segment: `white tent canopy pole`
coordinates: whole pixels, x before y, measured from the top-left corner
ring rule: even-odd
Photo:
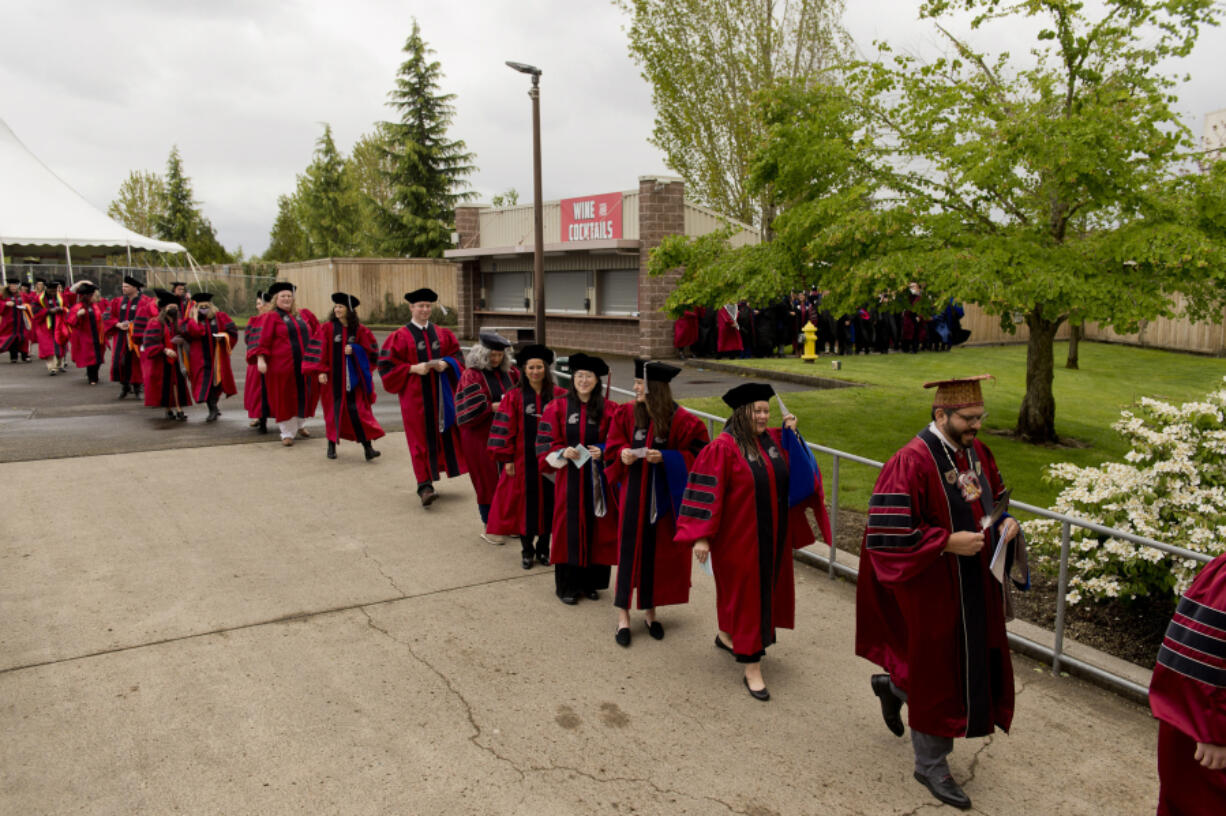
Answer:
[[[3,242],[0,240],[0,275],[3,279],[3,283],[7,285],[7,272],[5,264]]]
[[[70,246],[66,244],[65,246],[68,269],[69,287],[75,285],[74,275],[73,272]]]

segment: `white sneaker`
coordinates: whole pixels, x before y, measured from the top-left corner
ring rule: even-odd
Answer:
[[[506,536],[489,534],[484,532],[480,535],[481,539],[490,544],[497,545],[505,545],[506,541]]]

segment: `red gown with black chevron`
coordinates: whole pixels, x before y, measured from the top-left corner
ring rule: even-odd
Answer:
[[[20,292],[14,295],[4,293],[0,302],[0,352],[16,351],[20,354],[28,355],[34,331],[33,310],[29,300]]]
[[[181,363],[181,345],[174,342],[178,334],[177,324],[167,324],[157,317],[148,320],[141,347],[144,383],[144,404],[148,407],[160,407],[170,410],[181,410],[192,404],[188,382]],[[166,349],[175,352],[176,357],[172,359],[165,354]]]
[[[106,346],[105,341],[104,302],[95,300],[87,304],[81,303],[74,304],[66,313],[65,321],[70,330],[69,343],[73,362],[79,369],[94,365],[100,365],[104,362]]]
[[[565,396],[566,390],[555,386],[552,395],[533,392],[531,398],[525,403],[524,388],[516,387],[508,391],[499,404],[492,421],[487,447],[488,455],[504,465],[494,494],[486,530],[490,534],[534,537],[551,534],[553,520],[554,484],[544,477],[552,468],[541,471],[535,452],[539,422],[547,405],[554,399]],[[513,465],[514,475],[506,471],[507,464]]]
[[[265,357],[267,370],[264,379],[265,396],[270,410],[269,418],[281,422],[297,417],[314,417],[319,397],[317,378],[306,375],[302,368],[312,339],[320,324],[310,310],[302,309],[295,314],[279,309],[272,309],[261,318],[258,333],[249,334],[246,355],[247,363],[256,364],[260,355]]]
[[[684,483],[689,470],[710,439],[705,423],[683,407],[676,406],[666,439],[657,437],[654,423],[649,422],[647,428],[636,428],[635,402],[621,405],[612,422],[605,453],[607,477],[619,487],[618,570],[615,586],[615,606],[628,609],[633,595],[640,610],[688,602],[691,584],[691,548],[674,540],[676,526],[675,513],[669,490],[669,475]],[[621,450],[646,447],[660,450],[664,458],[660,463],[650,463],[640,458],[628,466],[621,462]]]
[[[138,385],[144,382],[140,356],[140,346],[149,320],[156,317],[158,311],[155,299],[144,295],[138,295],[132,298],[117,297],[108,302],[104,315],[107,334],[111,341],[111,362],[109,380],[126,385]],[[122,323],[127,323],[126,328],[119,328]]]
[[[237,393],[237,386],[232,372],[230,353],[237,340],[238,332],[236,324],[225,312],[215,311],[207,318],[188,318],[181,321],[180,330],[187,340],[186,359],[190,375],[193,398],[198,403],[206,402],[214,385],[219,385],[222,395],[231,396]],[[215,337],[216,334],[226,334],[225,339]]]
[[[360,371],[354,379],[354,368],[348,364],[354,355],[345,355],[345,347],[351,343],[363,350],[372,372],[378,357],[378,343],[368,328],[359,323],[355,332],[351,332],[349,326],[333,318],[322,325],[315,335],[316,342],[307,356],[304,368],[317,382],[319,373],[328,374],[328,382],[321,386],[320,401],[323,409],[327,439],[334,443],[343,439],[364,444],[383,437],[385,432],[373,415],[372,406],[376,399],[372,380],[367,383]]]
[[[892,456],[878,477],[871,497],[857,583],[856,654],[886,669],[896,685],[906,693],[909,725],[922,733],[945,737],[972,737],[990,734],[995,727],[1008,732],[1014,712],[1014,680],[1005,626],[1003,588],[989,570],[992,547],[986,546],[972,557],[943,552],[952,531],[978,531],[984,494],[998,501],[1005,490],[991,451],[976,438],[971,448],[954,452],[928,427]],[[973,474],[982,498],[968,501],[955,485],[959,474]]]
[[[498,463],[488,455],[487,446],[495,409],[505,394],[519,382],[518,368],[486,370],[467,368],[461,376],[456,392],[456,411],[463,454],[476,495],[478,505],[491,506],[499,478]]]
[[[1209,770],[1194,759],[1197,742],[1226,747],[1226,555],[1220,555],[1202,569],[1177,606],[1158,655],[1149,690],[1151,710],[1159,720],[1158,755],[1160,790],[1158,816],[1220,816],[1226,812],[1226,770]]]
[[[812,544],[815,538],[804,511],[812,508],[825,541],[830,542],[830,529],[819,478],[814,473],[813,495],[789,508],[790,463],[778,428],[770,428],[757,438],[758,455],[752,463],[746,459],[730,432],[719,433],[699,454],[690,470],[675,537],[678,544],[691,546],[700,539],[709,540],[711,564],[715,579],[718,626],[731,635],[734,653],[745,656],[759,655],[775,641],[777,628],[794,629],[795,597],[792,550]]]

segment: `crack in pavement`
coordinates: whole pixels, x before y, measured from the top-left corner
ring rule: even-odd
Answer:
[[[364,556],[375,564],[378,571],[388,582],[392,588],[400,594],[401,598],[408,598],[407,594],[400,588],[396,582],[385,570],[381,562],[376,558],[370,554],[368,547],[363,547],[362,551]]]
[[[984,744],[976,751],[972,758],[968,772],[969,774],[964,785],[969,783],[974,780],[978,764],[981,756],[993,743],[995,736],[994,734],[986,737]]]
[[[480,741],[484,735],[484,730],[476,718],[472,705],[446,674],[417,652],[410,643],[394,635],[384,627],[378,625],[365,607],[356,607],[366,618],[367,626],[406,649],[413,658],[437,677],[462,706],[473,733],[467,738],[471,744],[509,766],[518,773],[522,782],[531,773],[569,772],[603,785],[613,783],[634,783],[646,785],[658,794],[664,796],[670,795],[698,801],[704,800],[721,806],[731,813],[747,816],[747,811],[740,810],[717,798],[708,796],[698,796],[674,789],[662,787],[649,778],[637,777],[603,777],[577,767],[552,764],[522,766],[513,759],[498,752],[495,748]]]

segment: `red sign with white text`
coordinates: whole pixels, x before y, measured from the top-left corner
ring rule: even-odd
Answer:
[[[618,192],[561,200],[561,241],[565,242],[616,239],[622,238],[622,193]]]

